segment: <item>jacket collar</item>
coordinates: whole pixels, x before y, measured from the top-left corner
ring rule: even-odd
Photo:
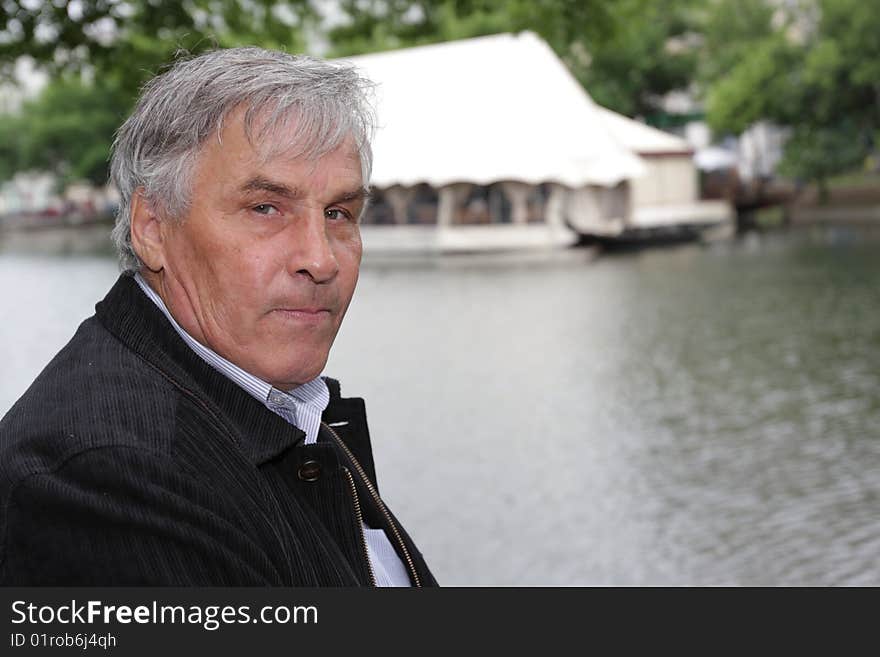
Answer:
[[[123,274],[96,308],[96,317],[108,331],[143,359],[183,394],[191,398],[208,412],[232,425],[234,438],[248,458],[256,465],[262,465],[305,439],[304,433],[267,408],[237,385],[210,366],[186,345],[157,306],[146,297],[130,274]],[[330,404],[324,414],[336,421],[353,410],[359,410],[339,397],[338,383],[332,382]],[[365,432],[365,417],[350,417],[348,421],[358,424],[363,423]]]

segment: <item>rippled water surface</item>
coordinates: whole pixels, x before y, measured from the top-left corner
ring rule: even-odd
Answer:
[[[749,239],[711,247],[689,246],[589,259],[568,254],[558,260],[521,263],[461,257],[408,266],[368,263],[327,371],[342,380],[345,393],[366,397],[382,493],[418,542],[441,583],[467,585],[603,585],[722,584],[781,585],[880,584],[880,241],[870,235],[839,229]],[[0,347],[4,371],[0,388],[0,413],[7,409],[115,279],[115,263],[104,258],[1,254],[0,259]]]

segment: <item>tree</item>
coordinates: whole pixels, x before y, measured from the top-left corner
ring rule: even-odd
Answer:
[[[342,0],[339,5],[345,17],[343,23],[330,30],[328,35],[334,55],[344,56],[505,32],[534,31],[544,38],[599,103],[628,115],[653,113],[658,107],[660,97],[672,90],[687,87],[695,70],[696,57],[691,48],[670,49],[669,44],[677,38],[684,39],[690,32],[690,12],[695,0],[670,0],[660,3],[649,0],[557,0],[553,2],[535,2],[531,0],[376,0],[366,3],[361,0]]]
[[[210,48],[238,45],[258,45],[296,51],[304,50],[306,29],[318,18],[310,0],[189,0],[182,2],[167,0],[145,0],[138,2],[119,0],[79,0],[75,3],[40,0],[3,0],[0,4],[0,71],[8,76],[16,59],[25,55],[33,57],[38,64],[53,74],[88,71],[101,78],[112,77],[115,85],[133,93],[181,50],[195,54]]]
[[[728,75],[742,61],[747,58],[752,50],[776,33],[773,26],[774,7],[766,0],[711,0],[702,5],[695,13],[696,28],[701,35],[703,43],[697,77],[702,85],[710,85]]]
[[[649,116],[662,111],[661,99],[671,91],[688,90],[695,76],[698,52],[694,36],[694,2],[684,0],[663,2],[623,2],[616,5],[614,30],[602,39],[583,44],[588,56],[587,65],[574,68],[576,74],[598,103],[629,116]]]
[[[253,45],[296,51],[304,49],[306,28],[318,19],[310,0],[208,0],[127,2],[119,0],[80,0],[76,3],[30,0],[1,0],[0,5],[0,74],[10,76],[17,57],[28,55],[55,78],[38,98],[26,104],[16,116],[0,116],[0,180],[10,177],[18,170],[39,169],[55,172],[64,183],[83,178],[102,185],[107,179],[109,152],[113,134],[130,109],[141,85],[168,64],[180,50],[194,54],[216,46]]]
[[[614,19],[608,3],[597,0],[556,0],[552,2],[529,2],[525,0],[370,0],[339,0],[343,21],[328,32],[334,56],[346,56],[506,32],[516,32],[529,29],[541,34],[555,48],[564,49],[585,35],[595,39],[611,29]]]
[[[877,0],[803,0],[786,14],[755,11],[753,15],[774,16],[776,27],[755,29],[746,49],[734,54],[719,47],[713,62],[720,74],[714,80],[707,74],[707,119],[716,132],[739,133],[754,122],[764,119],[792,128],[792,136],[787,144],[782,169],[784,173],[819,183],[821,197],[827,197],[826,181],[832,174],[849,169],[863,162],[875,146],[880,124],[880,7]],[[708,32],[710,44],[717,45],[719,35]],[[726,0],[720,0],[719,8],[731,3]],[[749,5],[760,5],[759,0],[750,0]],[[720,62],[727,62],[726,74]]]
[[[21,139],[23,132],[19,117],[10,117],[0,117],[0,183],[10,178],[19,170],[23,169],[21,153],[22,148]]]
[[[97,185],[104,185],[108,180],[109,150],[115,129],[119,126],[130,108],[131,98],[127,93],[105,82],[100,84],[86,83],[77,77],[68,75],[50,83],[38,97],[25,103],[20,114],[0,118],[0,152],[0,161],[6,161],[0,172],[0,180],[11,176],[18,170],[41,170],[55,173],[63,184],[77,180],[87,180]]]
[[[786,145],[784,157],[780,165],[780,172],[796,178],[806,178],[817,182],[820,201],[827,201],[830,195],[827,185],[828,178],[839,172],[847,170],[864,161],[866,150],[862,135],[851,122],[844,122],[838,126],[824,127],[809,125],[797,126]]]
[[[749,52],[731,67],[727,75],[722,76],[709,86],[706,95],[706,108],[708,122],[715,132],[740,134],[757,121],[768,119],[780,124],[789,125],[796,123],[803,114],[805,94],[799,69],[803,55],[802,48],[788,42],[783,35],[774,34],[753,45]]]

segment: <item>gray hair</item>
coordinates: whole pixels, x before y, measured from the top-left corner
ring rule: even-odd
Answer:
[[[139,270],[143,265],[131,245],[131,198],[138,188],[143,188],[145,198],[157,212],[172,218],[183,218],[189,205],[191,175],[204,142],[212,135],[219,135],[224,120],[233,110],[244,109],[244,129],[249,140],[258,143],[261,155],[267,159],[287,151],[298,157],[317,158],[332,151],[351,137],[359,153],[365,186],[369,180],[372,163],[371,140],[375,123],[368,92],[373,86],[350,65],[250,47],[212,51],[188,60],[178,60],[168,71],[152,79],[144,87],[133,113],[117,131],[111,162],[111,180],[121,196],[113,235],[122,271]],[[292,129],[293,139],[279,140],[276,135]]]

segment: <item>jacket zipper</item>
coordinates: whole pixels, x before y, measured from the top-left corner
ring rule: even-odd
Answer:
[[[358,496],[353,478],[349,469],[343,467],[349,481],[354,503],[355,511],[358,523],[357,528],[358,533],[361,539],[361,545],[369,572],[371,582],[373,587],[377,587],[377,582],[371,560],[370,560],[363,528],[364,526],[363,518]]]
[[[404,557],[413,582],[416,587],[421,587],[420,580],[411,556],[403,540],[397,527],[374,486],[353,454],[332,427],[322,421],[322,425],[329,431],[336,441],[345,452],[355,468],[387,522]],[[355,490],[356,509],[360,515],[360,509]],[[354,483],[352,478],[351,482],[354,491]]]

